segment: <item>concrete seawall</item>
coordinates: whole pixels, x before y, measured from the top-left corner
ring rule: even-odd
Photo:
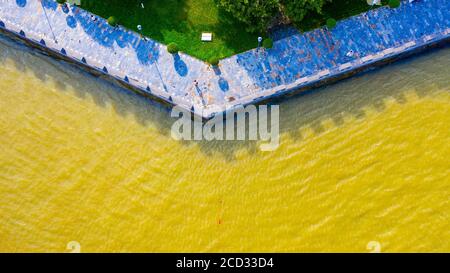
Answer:
[[[395,10],[383,8],[341,21],[334,30],[323,28],[303,34],[287,29],[275,33],[276,42],[272,50],[252,50],[223,60],[218,68],[214,69],[202,62],[184,54],[170,55],[164,46],[150,39],[143,41],[137,34],[122,28],[112,28],[102,19],[74,6],[61,7],[52,0],[32,1],[0,0],[0,31],[10,37],[38,49],[48,55],[76,64],[93,74],[170,106],[178,105],[206,119],[239,106],[264,102],[292,95],[346,78],[366,70],[418,53],[430,47],[449,44],[450,38],[450,2],[443,0],[423,0],[413,4],[402,2],[401,8]],[[199,86],[192,84],[195,79]]]
[[[84,62],[80,60],[54,50],[42,44],[23,36],[18,36],[17,33],[11,32],[3,28],[0,28],[0,34],[5,36],[18,43],[23,44],[31,48],[39,51],[39,53],[43,54],[56,59],[61,60],[70,64],[74,65],[91,74],[97,77],[101,78],[110,82],[120,87],[125,88],[156,101],[167,107],[172,107],[177,105],[171,100],[163,97],[159,97],[153,94],[146,89],[140,88],[127,81],[109,73],[102,69],[91,66]]]

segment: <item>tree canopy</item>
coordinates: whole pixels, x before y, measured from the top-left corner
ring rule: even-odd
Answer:
[[[239,20],[243,22],[247,25],[247,30],[251,32],[264,32],[273,20],[276,15],[282,12],[294,22],[298,22],[302,21],[306,14],[311,11],[314,11],[320,14],[323,6],[326,2],[332,0],[216,0],[218,5],[230,13]]]
[[[243,22],[247,25],[247,30],[251,32],[258,32],[265,31],[273,18],[277,13],[279,9],[279,0],[216,0],[219,6],[223,8],[227,11],[234,15],[237,19]]]
[[[294,22],[298,22],[302,21],[309,11],[314,11],[320,14],[322,13],[322,8],[326,2],[332,0],[280,0],[282,5],[284,6],[284,11],[289,18]]]

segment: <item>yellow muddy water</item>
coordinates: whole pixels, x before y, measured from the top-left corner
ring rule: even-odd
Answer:
[[[345,251],[368,252],[368,246],[378,245],[381,251],[450,251],[450,48],[434,51],[281,103],[281,146],[274,152],[260,152],[255,142],[178,142],[170,138],[171,121],[167,112],[159,107],[78,70],[4,41],[0,41],[0,251],[67,252],[67,243],[77,241],[83,252],[175,251],[214,252],[245,251]]]

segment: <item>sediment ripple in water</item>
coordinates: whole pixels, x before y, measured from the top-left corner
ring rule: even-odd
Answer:
[[[285,102],[281,103],[281,147],[273,153],[261,153],[252,142],[179,143],[170,138],[171,121],[166,111],[151,103],[77,70],[3,40],[0,44],[0,251],[66,251],[67,242],[79,241],[82,251],[366,251],[369,241],[379,241],[382,251],[450,251],[449,221],[450,217],[450,98],[449,85],[450,49],[442,49],[369,73]]]

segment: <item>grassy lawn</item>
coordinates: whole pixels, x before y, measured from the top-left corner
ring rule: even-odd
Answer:
[[[257,46],[257,35],[245,32],[245,27],[229,15],[219,10],[213,0],[144,0],[144,9],[139,5],[140,1],[134,0],[81,0],[81,7],[105,18],[113,15],[118,19],[120,24],[130,29],[137,31],[137,25],[142,25],[144,35],[166,44],[173,42],[177,43],[181,51],[203,60],[208,60],[213,57],[225,58],[250,49]],[[213,32],[213,42],[200,42],[201,32]]]
[[[133,30],[137,31],[137,25],[142,25],[144,35],[165,44],[174,42],[179,46],[180,50],[190,55],[206,61],[212,57],[225,58],[256,47],[258,35],[245,32],[245,26],[238,22],[229,14],[217,8],[213,0],[142,0],[145,8],[141,8],[140,4],[141,0],[81,0],[81,7],[105,18],[115,16],[121,25]],[[295,26],[302,31],[307,31],[325,25],[328,18],[339,20],[379,7],[371,7],[367,5],[366,0],[334,0],[324,5],[323,14],[310,12],[302,22]],[[202,32],[213,32],[213,42],[202,42],[200,38]],[[385,5],[387,0],[382,0]]]

